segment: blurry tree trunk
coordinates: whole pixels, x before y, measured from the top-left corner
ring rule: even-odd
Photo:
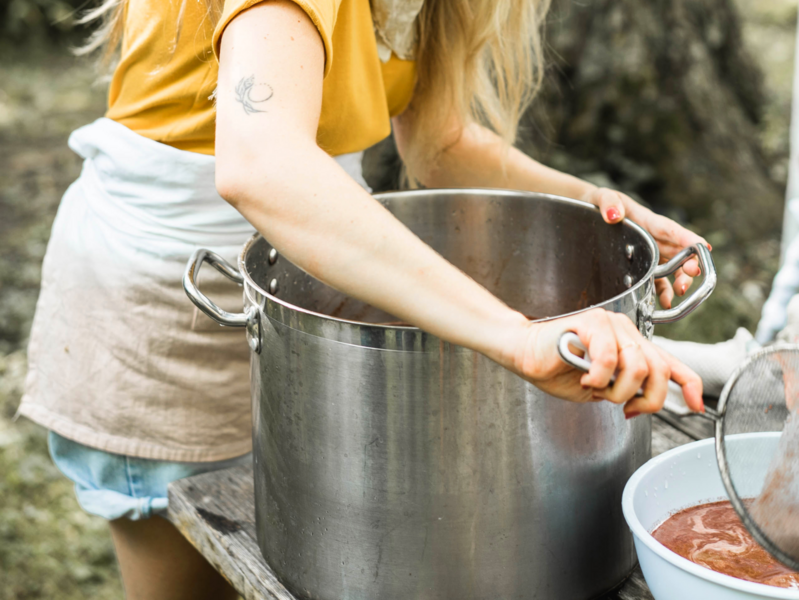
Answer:
[[[656,208],[694,223],[702,232],[723,230],[738,244],[780,231],[782,191],[772,178],[757,133],[763,101],[762,74],[744,47],[739,17],[732,0],[554,0],[547,27],[548,61],[550,66],[544,88],[524,120],[519,147],[548,165],[636,195]],[[365,162],[368,177],[378,190],[395,187],[398,162],[390,139],[371,151]]]

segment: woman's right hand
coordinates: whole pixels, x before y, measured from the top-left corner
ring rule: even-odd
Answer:
[[[548,394],[570,401],[581,402],[605,400],[624,405],[625,417],[630,418],[643,413],[654,413],[662,408],[668,391],[667,385],[670,378],[681,385],[686,402],[691,409],[700,412],[704,410],[702,398],[702,381],[692,370],[644,338],[626,315],[606,311],[602,309],[594,309],[576,315],[543,322],[519,322],[507,337],[501,363]],[[557,347],[561,335],[567,331],[574,331],[588,350],[592,365],[587,374],[564,363],[558,352]],[[609,388],[611,379],[616,374],[616,382]],[[644,396],[637,396],[638,389],[643,389]]]

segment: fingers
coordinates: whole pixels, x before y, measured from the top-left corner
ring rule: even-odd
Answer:
[[[712,251],[712,246],[702,237],[666,217],[657,214],[641,206],[630,199],[627,203],[629,217],[641,225],[654,237],[658,244],[663,259],[670,259],[684,248],[696,244],[702,244]],[[683,266],[683,270],[691,277],[698,276],[701,272],[697,261],[694,257]]]
[[[598,188],[593,193],[588,200],[598,206],[605,222],[610,224],[614,224],[623,220],[626,215],[626,211],[622,194],[607,188]]]
[[[699,243],[703,244],[711,251],[711,245],[702,237],[666,217],[659,215],[644,207],[628,196],[608,188],[596,188],[587,196],[587,200],[599,207],[604,220],[611,225],[617,223],[628,217],[635,221],[646,229],[653,236],[660,246],[662,256],[667,259],[673,256],[685,247]],[[691,277],[699,276],[700,272],[697,260],[693,259],[683,267],[686,274]],[[686,288],[691,285],[688,281]]]
[[[660,357],[659,350],[643,337],[626,315],[616,314],[610,317],[616,331],[619,344],[619,368],[616,381],[610,389],[594,391],[594,399],[605,399],[618,404],[627,403],[624,416],[631,418],[639,414],[655,412],[660,409],[665,401],[670,370],[666,362]],[[639,391],[643,391],[643,395],[638,395]]]
[[[656,289],[661,305],[666,308],[670,308],[671,306],[674,294],[681,297],[685,295],[693,282],[693,277],[700,275],[701,270],[695,257],[688,261],[679,269],[675,272],[674,281],[672,285],[673,293],[668,289],[668,281],[664,278],[656,281]]]
[[[672,301],[674,296],[674,292],[670,284],[669,280],[665,278],[655,279],[655,285],[656,293],[658,296],[660,304],[663,308],[671,308]]]
[[[639,415],[657,412],[662,408],[668,393],[669,378],[681,386],[686,405],[695,412],[705,412],[704,403],[702,398],[703,386],[701,378],[689,368],[674,357],[649,342],[642,346],[647,358],[650,372],[643,389],[644,395],[635,397],[626,404],[624,408],[625,417],[629,419]]]
[[[704,412],[704,405],[702,399],[702,381],[693,371],[673,357],[641,336],[637,329],[625,315],[616,314],[610,318],[617,332],[617,338],[620,342],[619,370],[616,382],[611,389],[594,391],[594,397],[609,400],[616,403],[626,402],[624,410],[626,418],[632,418],[638,415],[657,412],[662,408],[668,393],[669,378],[680,384],[688,407],[695,411]],[[621,340],[634,340],[635,347],[622,345],[628,343]],[[644,394],[638,395],[639,388]],[[638,387],[632,388],[638,382]]]
[[[701,379],[695,372],[668,353],[662,350],[658,349],[661,356],[668,366],[671,372],[671,379],[680,385],[687,405],[692,410],[696,412],[705,412],[704,403],[702,398],[703,388],[703,383]]]
[[[684,296],[686,292],[692,283],[693,279],[688,275],[684,272],[684,267],[676,271],[673,286],[674,292],[679,296]]]
[[[624,412],[627,419],[643,414],[649,414],[659,411],[664,404],[668,391],[668,382],[672,374],[668,364],[661,355],[659,349],[652,344],[648,342],[642,346],[642,350],[646,357],[649,373],[643,388],[643,395],[635,397],[625,404]]]
[[[687,275],[691,277],[696,277],[702,274],[700,269],[698,259],[695,257],[689,260],[682,266],[681,270]]]
[[[641,207],[641,215],[639,222],[660,244],[680,249],[699,243],[706,245],[710,250],[710,245],[702,237],[680,225],[674,221],[668,218],[657,214]],[[667,254],[666,258],[671,258]]]
[[[581,377],[580,382],[584,388],[604,389],[609,385],[617,367],[617,344],[615,332],[610,320],[610,313],[602,309],[594,309],[580,315],[576,332],[587,349],[592,361],[589,371]]]
[[[601,391],[597,396],[618,404],[624,403],[637,394],[644,382],[651,373],[642,343],[645,341],[626,316],[613,314],[610,318],[615,330],[618,349],[618,356],[617,377],[611,388]]]
[[[596,400],[604,399],[617,404],[625,404],[624,413],[628,419],[640,414],[656,412],[662,408],[668,392],[668,385],[670,378],[680,385],[688,407],[695,411],[703,412],[702,381],[692,370],[644,338],[629,318],[623,314],[607,312],[601,309],[595,309],[568,320],[568,328],[576,332],[586,347],[592,363],[588,373],[581,375],[580,384],[585,388],[591,388],[592,397]]]

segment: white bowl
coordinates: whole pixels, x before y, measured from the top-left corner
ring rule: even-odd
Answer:
[[[677,511],[703,503],[728,499],[720,477],[715,455],[714,439],[707,439],[675,448],[649,461],[635,472],[625,487],[622,500],[624,516],[633,534],[636,550],[645,579],[656,600],[799,599],[799,590],[791,590],[749,582],[715,572],[692,562],[671,551],[654,539],[650,532]],[[745,497],[756,495],[762,486],[766,471],[777,445],[780,433],[757,433],[728,436],[728,455],[747,456],[746,464],[736,464],[736,473],[751,472],[752,476],[747,478],[752,489],[738,491]]]

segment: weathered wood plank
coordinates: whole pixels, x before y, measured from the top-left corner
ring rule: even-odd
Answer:
[[[274,573],[264,560],[258,547],[255,532],[253,475],[251,467],[236,468],[199,475],[172,483],[169,487],[169,518],[183,534],[233,586],[247,600],[297,600],[278,580]],[[692,436],[676,429],[664,420],[655,418],[653,422],[652,447],[653,456],[694,440]],[[652,600],[640,569],[636,568],[632,575],[620,588],[604,596],[602,600]]]
[[[638,565],[633,573],[618,590],[604,597],[602,600],[654,600],[654,598],[649,590],[639,566]]]
[[[659,420],[667,423],[676,430],[680,431],[689,436],[694,440],[699,440],[714,436],[714,423],[703,417],[691,415],[680,417],[674,416],[664,411],[660,411],[654,418],[655,421]]]
[[[169,485],[169,518],[183,534],[231,584],[247,600],[297,600],[282,585],[264,560],[257,545],[255,525],[253,474],[251,467],[236,467],[230,469],[204,474],[175,482]]]
[[[695,441],[695,438],[675,428],[669,423],[657,417],[652,417],[652,457],[656,456],[678,446]]]

